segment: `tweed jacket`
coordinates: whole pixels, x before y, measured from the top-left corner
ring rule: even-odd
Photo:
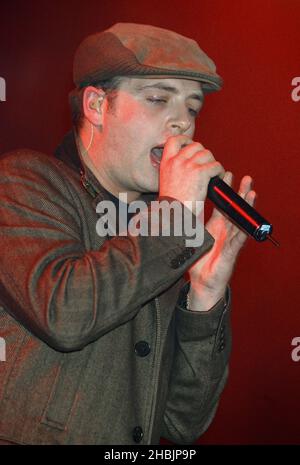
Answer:
[[[230,292],[207,313],[185,310],[178,299],[185,282],[183,276],[187,269],[212,247],[214,240],[206,230],[203,246],[190,248],[185,247],[185,236],[128,236],[99,237],[95,226],[99,216],[95,206],[108,195],[79,156],[72,131],[66,136],[55,156],[24,149],[2,155],[0,159],[0,336],[5,343],[5,358],[0,360],[0,439],[25,444],[158,444],[161,436],[179,444],[192,444],[207,429],[213,418],[228,375],[228,361],[231,348],[230,311]]]

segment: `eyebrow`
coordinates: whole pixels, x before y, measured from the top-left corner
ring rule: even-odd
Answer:
[[[180,92],[178,89],[172,86],[169,86],[162,83],[158,83],[156,84],[152,84],[143,86],[139,86],[136,90],[141,91],[147,88],[154,88],[164,90],[171,93],[178,95]],[[191,94],[186,98],[192,98],[202,102],[204,101],[204,96],[201,92],[201,94],[195,92]]]

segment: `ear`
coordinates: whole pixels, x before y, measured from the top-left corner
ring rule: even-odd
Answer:
[[[92,86],[89,86],[84,89],[82,99],[82,106],[84,115],[87,120],[91,123],[96,126],[101,126],[103,122],[103,112],[104,108],[105,92],[101,89],[96,88]]]

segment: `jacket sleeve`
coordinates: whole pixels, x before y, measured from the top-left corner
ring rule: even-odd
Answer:
[[[192,444],[206,431],[215,415],[220,397],[228,376],[228,365],[231,348],[231,334],[230,317],[231,295],[230,288],[227,288],[226,296],[207,312],[196,312],[184,309],[177,304],[176,311],[176,346],[166,407],[164,416],[163,437],[178,444]]]
[[[186,249],[184,235],[179,237],[153,236],[121,236],[104,241],[99,250],[88,250],[82,236],[82,220],[78,212],[82,200],[65,173],[64,164],[39,153],[21,151],[2,156],[0,162],[0,238],[1,242],[0,273],[0,300],[7,311],[30,331],[56,350],[65,351],[79,350],[109,331],[133,318],[145,303],[168,288],[181,277],[187,268],[212,247],[214,240],[206,230],[202,246]],[[92,223],[90,228],[97,228]]]

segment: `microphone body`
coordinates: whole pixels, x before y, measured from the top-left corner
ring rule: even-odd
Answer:
[[[273,229],[272,224],[263,217],[218,176],[214,176],[209,182],[207,196],[219,209],[235,223],[256,240],[260,242],[269,239],[273,242],[271,235]]]

